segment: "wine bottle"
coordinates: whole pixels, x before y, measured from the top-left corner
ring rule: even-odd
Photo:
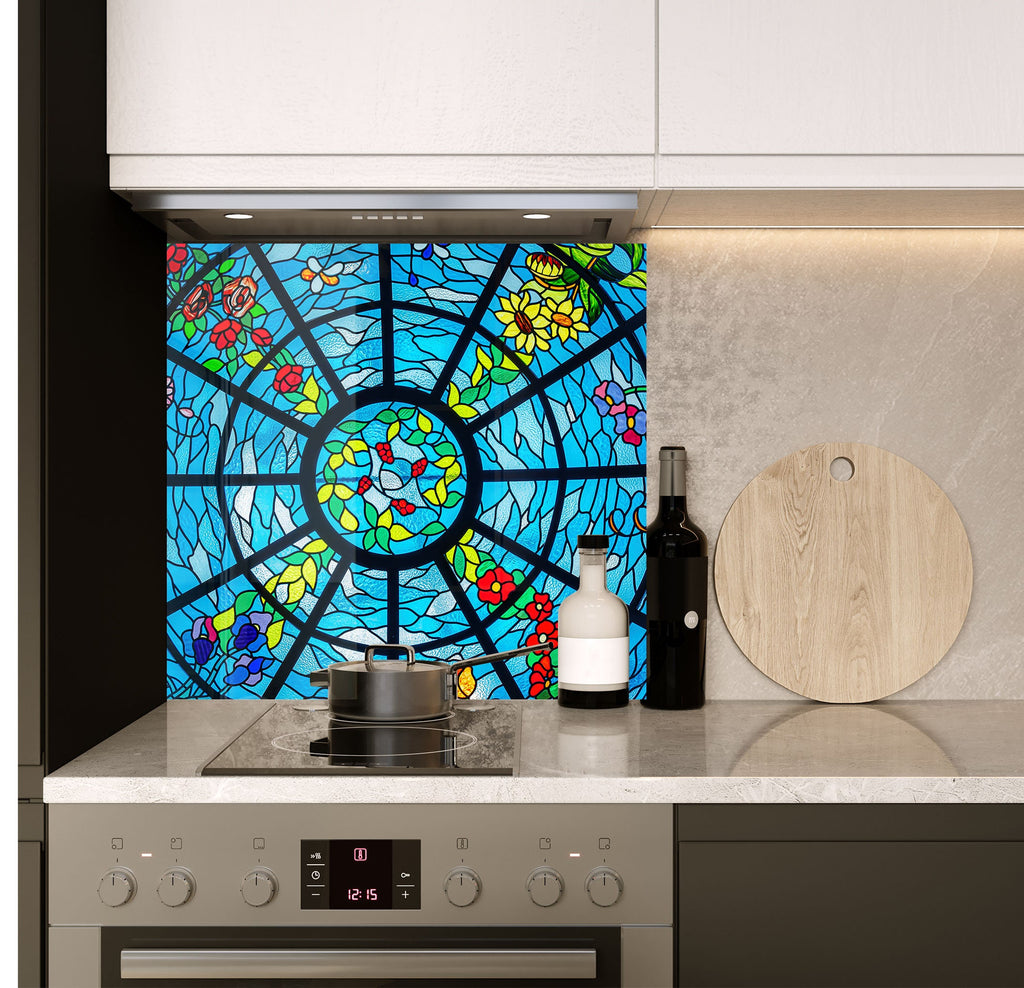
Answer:
[[[643,706],[662,709],[697,709],[704,705],[706,630],[708,582],[707,538],[688,517],[686,499],[686,452],[684,447],[661,447],[659,454],[659,514],[647,528],[647,688]]]
[[[564,599],[558,610],[558,703],[563,706],[582,708],[606,708],[623,706],[628,703],[629,657],[628,609],[622,600],[606,589],[607,535],[579,535],[577,542],[580,578],[579,590]]]

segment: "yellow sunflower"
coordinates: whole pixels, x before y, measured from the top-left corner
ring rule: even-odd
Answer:
[[[540,317],[541,302],[530,302],[530,293],[527,289],[522,295],[511,293],[509,297],[500,299],[501,309],[495,313],[497,319],[506,326],[503,336],[511,338],[516,349],[529,354],[535,349],[548,350],[550,346],[550,333],[545,329]]]
[[[550,326],[558,336],[563,343],[570,339],[577,340],[579,332],[590,332],[590,327],[583,322],[584,311],[582,307],[575,307],[570,299],[565,299],[557,304],[551,299],[546,299],[538,318],[541,325]]]

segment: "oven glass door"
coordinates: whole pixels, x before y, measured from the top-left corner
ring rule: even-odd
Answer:
[[[102,985],[189,986],[208,985],[285,986],[405,986],[489,985],[500,986],[617,986],[621,984],[621,940],[619,927],[561,927],[391,928],[387,929],[294,927],[260,930],[245,928],[105,928],[102,933]]]

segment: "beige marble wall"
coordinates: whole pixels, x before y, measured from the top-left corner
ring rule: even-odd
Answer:
[[[689,450],[688,494],[693,516],[708,535],[711,553],[729,506],[750,479],[775,460],[802,447],[828,440],[868,442],[891,450],[926,471],[947,494],[963,520],[972,548],[975,575],[972,602],[962,633],[942,661],[926,676],[897,695],[899,699],[1024,698],[1024,485],[1021,480],[1021,448],[1024,437],[1024,230],[818,230],[648,231],[649,298],[648,435],[651,483],[656,492],[658,446],[683,443]],[[793,695],[761,674],[738,650],[712,602],[708,640],[708,698],[775,699]]]

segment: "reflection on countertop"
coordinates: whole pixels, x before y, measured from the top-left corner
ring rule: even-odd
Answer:
[[[165,704],[46,778],[43,795],[48,802],[181,801],[531,802],[644,801],[673,802],[908,802],[913,801],[1024,802],[1024,701],[886,701],[861,705],[829,705],[808,701],[712,701],[698,711],[652,711],[633,701],[626,708],[581,712],[550,701],[496,701],[520,707],[521,723],[517,766],[513,775],[493,778],[256,776],[198,777],[200,767],[272,706],[273,701],[177,700]]]

